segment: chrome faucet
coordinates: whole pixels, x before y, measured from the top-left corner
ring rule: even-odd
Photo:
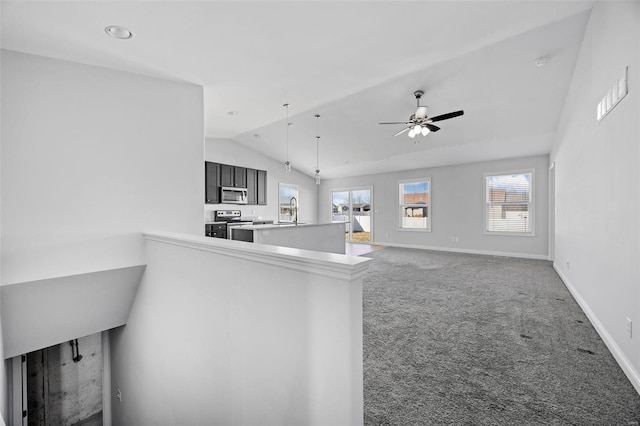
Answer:
[[[297,204],[297,200],[295,197],[291,197],[290,202],[290,207],[291,215],[293,219],[293,222],[296,226],[298,222],[298,214],[297,209],[298,211]]]

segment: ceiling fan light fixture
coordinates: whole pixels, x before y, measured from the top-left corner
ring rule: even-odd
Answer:
[[[433,124],[435,122],[449,119],[464,115],[464,111],[462,110],[451,112],[432,117],[427,117],[427,106],[420,106],[420,99],[424,93],[421,89],[414,92],[415,99],[416,97],[417,108],[415,113],[411,115],[407,121],[383,122],[378,123],[381,125],[397,125],[402,124],[406,126],[401,130],[395,133],[392,137],[395,137],[405,133],[411,138],[421,135],[425,136],[430,133],[439,131],[441,128]]]

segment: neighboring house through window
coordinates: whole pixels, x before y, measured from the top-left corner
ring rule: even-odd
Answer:
[[[431,227],[430,208],[430,178],[424,178],[420,179],[399,181],[399,228],[402,230],[417,230],[430,231]]]
[[[297,219],[299,212],[299,196],[298,185],[279,183],[279,222],[292,222]]]
[[[484,177],[485,183],[485,233],[490,234],[513,235],[533,235],[533,184],[534,170],[524,170],[515,172],[495,173],[485,173]]]

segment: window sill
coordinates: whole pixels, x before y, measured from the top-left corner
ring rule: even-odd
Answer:
[[[496,236],[522,237],[536,237],[535,232],[514,232],[492,231],[487,231],[485,230],[483,234],[485,235]]]
[[[403,232],[431,232],[431,229],[415,228],[398,228],[398,231]]]

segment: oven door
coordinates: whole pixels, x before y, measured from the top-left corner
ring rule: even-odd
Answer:
[[[246,188],[221,187],[220,192],[220,203],[239,204],[247,204],[248,198],[248,192]]]

